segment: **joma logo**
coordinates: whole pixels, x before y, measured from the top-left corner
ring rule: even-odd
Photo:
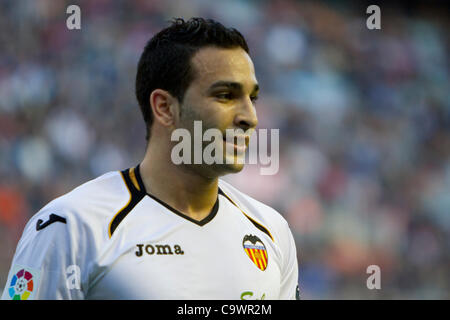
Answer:
[[[173,247],[173,251],[171,246],[167,244],[160,245],[156,244],[157,245],[146,244],[148,245],[141,244],[137,244],[137,251],[135,252],[136,256],[140,257],[145,253],[149,255],[157,254],[158,255],[171,255],[175,254],[178,255],[182,255],[185,253],[184,252],[179,245],[174,245]]]

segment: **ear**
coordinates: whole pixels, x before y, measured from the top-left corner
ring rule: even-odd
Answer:
[[[178,100],[169,93],[168,91],[160,89],[155,89],[150,96],[150,105],[152,109],[155,122],[158,122],[162,125],[167,127],[172,125],[175,123],[178,112]]]

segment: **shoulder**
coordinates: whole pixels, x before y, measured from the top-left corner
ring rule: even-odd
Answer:
[[[289,228],[287,220],[276,210],[269,206],[240,191],[228,183],[222,180],[219,180],[219,187],[225,194],[228,197],[247,215],[258,223],[267,228],[273,237],[273,241],[279,240],[283,240],[286,234],[286,232]]]
[[[109,210],[129,199],[129,193],[120,171],[109,172],[85,183],[77,187],[71,191],[55,199],[42,209],[45,210],[51,208],[55,210],[60,210],[67,214],[75,216],[81,219],[87,219],[94,216],[109,215]]]
[[[130,197],[129,191],[123,179],[120,171],[115,171],[104,174],[77,187],[71,191],[51,201],[32,217],[27,224],[24,230],[32,233],[32,231],[36,232],[42,226],[50,229],[50,225],[46,223],[55,219],[60,220],[61,224],[54,223],[58,229],[64,228],[65,224],[65,230],[73,235],[84,233],[81,236],[89,235],[96,238],[105,237],[109,221],[114,216],[115,212],[125,205]]]

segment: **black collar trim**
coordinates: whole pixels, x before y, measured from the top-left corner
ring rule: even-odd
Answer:
[[[172,207],[168,204],[158,198],[147,192],[143,183],[140,173],[140,165],[137,165],[134,171],[135,171],[136,179],[139,185],[140,190],[148,196],[162,205],[174,213],[183,218],[200,226],[203,226],[212,220],[216,215],[218,211],[219,207],[219,199],[218,197],[212,209],[208,215],[203,219],[199,221],[192,218]],[[218,194],[223,194],[219,187]]]

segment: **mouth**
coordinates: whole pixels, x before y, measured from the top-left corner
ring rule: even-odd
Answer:
[[[225,136],[224,135],[223,140],[226,145],[233,146],[233,150],[235,150],[239,152],[240,153],[245,152],[249,144],[249,138],[248,136],[244,136],[236,137],[238,136],[233,137],[233,141],[231,138],[229,142]]]

